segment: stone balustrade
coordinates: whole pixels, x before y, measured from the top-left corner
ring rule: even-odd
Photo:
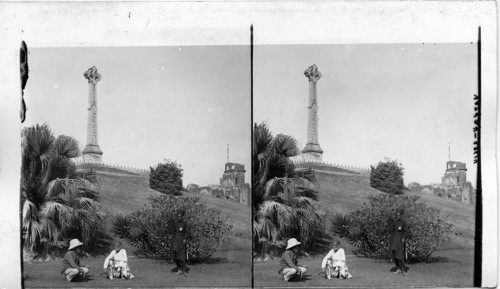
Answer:
[[[322,166],[323,167],[327,170],[329,170],[337,168],[343,170],[354,172],[361,174],[368,175],[370,174],[371,170],[370,168],[341,164],[337,164],[320,161],[316,161],[306,160],[298,158],[294,158],[293,161],[295,166],[297,166],[311,164],[318,168],[319,170]]]
[[[137,168],[126,166],[112,164],[108,164],[104,163],[83,161],[82,159],[74,159],[73,161],[75,165],[79,166],[86,165],[92,165],[93,167],[104,168],[109,168],[128,172],[140,175],[149,175],[150,171],[149,169]]]

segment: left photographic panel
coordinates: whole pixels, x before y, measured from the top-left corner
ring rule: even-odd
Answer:
[[[21,179],[21,243],[23,254],[22,276],[24,288],[41,287],[61,288],[78,287],[251,287],[251,255],[250,140],[251,136],[250,45],[191,45],[79,47],[31,47],[27,40],[29,77],[24,92],[24,100],[28,109],[21,130],[22,156]]]

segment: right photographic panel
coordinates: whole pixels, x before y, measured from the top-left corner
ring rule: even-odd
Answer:
[[[455,43],[320,44],[255,45],[253,63],[253,156],[254,287],[390,287],[394,286],[441,287],[473,287],[482,263],[475,249],[478,244],[476,214],[478,187],[478,166],[476,153],[478,98],[480,91],[480,41]]]

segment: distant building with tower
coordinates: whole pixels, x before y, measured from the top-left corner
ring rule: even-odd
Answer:
[[[466,171],[467,171],[465,163],[453,161],[448,161],[447,164],[447,168],[445,173],[443,177],[442,178],[442,185],[449,186],[455,186],[463,184],[467,182],[466,177]]]
[[[210,185],[199,187],[194,184],[189,184],[186,188],[189,192],[198,194],[207,195],[232,201],[245,205],[249,205],[251,204],[250,200],[251,196],[250,184],[245,183],[245,168],[243,164],[235,163],[228,161],[225,165],[225,169],[218,185]]]
[[[225,170],[223,175],[221,179],[220,180],[220,185],[223,187],[227,187],[234,186],[245,183],[245,170],[244,165],[241,164],[229,162],[225,164]]]
[[[475,190],[470,182],[468,182],[466,176],[467,169],[465,163],[450,160],[446,164],[446,169],[440,184],[433,184],[421,186],[416,183],[410,183],[409,189],[413,191],[418,191],[425,194],[432,194],[437,196],[451,199],[469,204],[475,204],[476,194]]]

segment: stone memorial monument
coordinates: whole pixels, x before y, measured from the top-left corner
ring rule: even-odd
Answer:
[[[89,87],[88,96],[88,112],[87,135],[87,144],[83,151],[82,151],[84,163],[102,163],[102,155],[103,153],[99,147],[98,142],[97,110],[96,86],[97,82],[101,80],[101,76],[98,72],[97,69],[94,65],[84,73],[84,77],[88,80]]]
[[[317,92],[317,82],[322,76],[321,72],[320,72],[315,64],[314,64],[304,71],[304,75],[308,78],[309,84],[309,95],[308,118],[307,143],[305,147],[302,151],[304,160],[309,161],[322,161],[322,157],[323,151],[319,145],[318,130],[318,115]]]

